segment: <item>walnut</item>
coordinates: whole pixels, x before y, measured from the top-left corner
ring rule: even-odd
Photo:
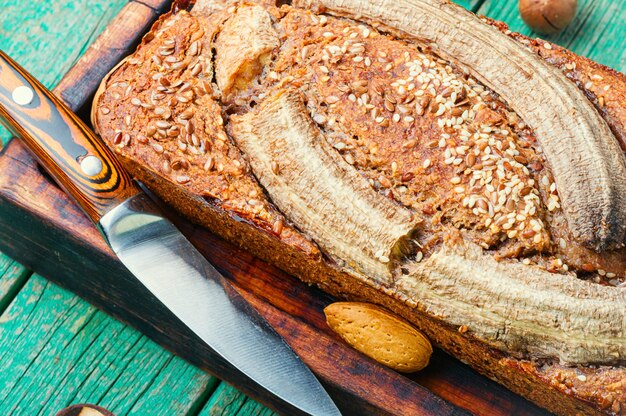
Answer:
[[[551,34],[556,33],[564,29],[573,19],[576,13],[577,7],[577,0],[519,0],[519,11],[522,18],[527,25],[536,32],[544,34]]]

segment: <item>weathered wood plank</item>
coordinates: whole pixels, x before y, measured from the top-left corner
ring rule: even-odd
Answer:
[[[587,57],[621,71],[626,72],[626,2],[609,0],[579,0],[578,12],[576,18],[564,31],[559,34],[541,37],[566,47],[576,53]],[[516,1],[486,0],[478,9],[478,13],[505,22],[510,26],[511,30],[535,37],[539,35],[531,31],[524,23],[519,14]]]
[[[237,413],[237,416],[277,416],[277,414],[269,409],[263,406],[259,403],[255,401],[248,397],[240,409]]]
[[[206,404],[198,414],[197,416],[227,416],[231,415],[246,416],[277,416],[277,414],[240,392],[232,386],[224,382],[221,382]]]
[[[241,409],[247,397],[227,383],[221,382],[204,407],[197,416],[218,416],[235,415]]]
[[[0,316],[27,280],[30,273],[27,269],[4,254],[0,253]]]
[[[76,402],[88,402],[104,406],[118,415],[173,414],[194,414],[208,392],[213,391],[216,380],[167,352],[136,331],[115,320],[68,292],[34,274],[0,319],[0,391],[0,414],[54,414],[60,409]]]
[[[0,47],[28,70],[46,86],[54,86],[84,52],[128,0],[65,0],[45,2],[4,2],[0,22],[0,32],[4,33],[0,40]]]
[[[0,13],[0,48],[11,56],[49,88],[57,84],[62,77],[84,52],[128,0],[64,0],[60,1],[11,1],[2,3],[2,13]],[[0,140],[4,143],[9,139],[9,133],[0,125]]]

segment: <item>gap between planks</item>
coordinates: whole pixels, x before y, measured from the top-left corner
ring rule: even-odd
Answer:
[[[0,377],[0,414],[52,415],[62,408],[74,403],[87,402],[101,405],[119,415],[195,415],[203,407],[207,396],[212,395],[219,381],[168,352],[135,330],[110,317],[69,292],[49,282],[38,275],[33,275],[3,315],[0,330]]]
[[[0,317],[26,283],[32,272],[4,254],[0,253]]]

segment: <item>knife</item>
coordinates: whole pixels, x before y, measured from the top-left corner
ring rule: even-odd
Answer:
[[[13,134],[21,138],[42,165],[62,188],[72,197],[99,229],[113,251],[134,276],[185,325],[220,356],[265,390],[277,397],[290,414],[327,415],[340,415],[339,411],[315,376],[293,351],[256,310],[252,308],[161,212],[154,202],[139,188],[105,144],[62,102],[8,56],[0,50],[0,119]]]

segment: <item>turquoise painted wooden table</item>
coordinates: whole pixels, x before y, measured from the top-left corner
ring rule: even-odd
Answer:
[[[222,381],[204,373],[158,346],[141,334],[108,316],[69,292],[32,273],[0,252],[0,415],[50,415],[70,404],[82,402],[96,403],[120,415],[268,415],[273,413]],[[126,0],[66,0],[34,1],[0,0],[0,49],[6,51],[49,87],[55,85],[124,4]],[[581,0],[579,14],[566,31],[549,39],[593,59],[622,71],[626,70],[626,2],[619,0]],[[532,35],[519,18],[514,0],[459,0],[461,4],[477,12],[507,22],[513,30]],[[0,134],[4,143],[10,138],[3,129]]]

